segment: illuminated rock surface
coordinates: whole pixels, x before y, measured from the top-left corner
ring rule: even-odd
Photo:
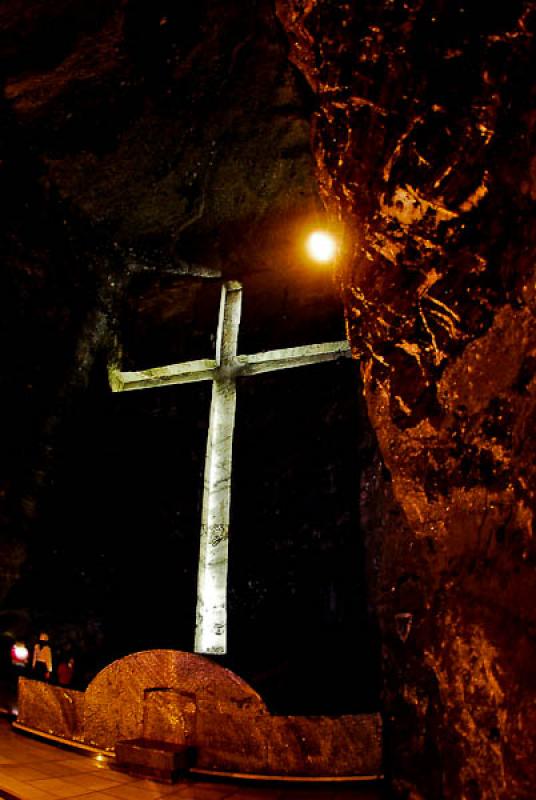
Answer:
[[[317,95],[313,142],[325,202],[348,223],[348,266],[342,275],[352,343],[361,360],[366,400],[384,462],[371,469],[361,488],[369,517],[367,542],[371,588],[382,626],[388,759],[400,796],[430,798],[530,798],[536,784],[536,708],[534,694],[535,554],[533,533],[535,384],[534,183],[533,41],[534,5],[523,1],[492,7],[482,3],[341,3],[315,0],[277,4],[296,61]],[[412,625],[405,645],[397,634],[395,614],[411,613]]]

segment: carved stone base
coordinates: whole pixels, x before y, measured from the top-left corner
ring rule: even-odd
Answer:
[[[161,741],[139,738],[130,740],[121,740],[116,743],[115,750],[117,766],[130,774],[153,779],[161,782],[172,783],[193,764],[195,752],[193,748],[182,745],[176,745]]]

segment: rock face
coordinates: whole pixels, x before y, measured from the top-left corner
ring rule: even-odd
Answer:
[[[2,204],[5,208],[0,244],[5,269],[2,276],[3,334],[11,343],[3,377],[6,414],[6,461],[0,481],[1,521],[17,529],[13,508],[22,493],[26,519],[41,514],[35,509],[52,478],[56,432],[76,387],[86,386],[97,352],[110,346],[110,325],[133,273],[151,276],[167,299],[159,304],[157,319],[169,318],[184,301],[184,282],[172,270],[197,263],[236,279],[252,268],[261,273],[275,264],[287,274],[295,225],[320,209],[309,144],[306,98],[286,57],[286,45],[270,4],[202,2],[191,8],[190,4],[130,2],[90,3],[80,0],[43,4],[12,0],[0,9],[0,37]],[[18,552],[5,576],[16,575],[23,555]],[[135,286],[136,313],[143,300],[139,286]],[[28,426],[28,415],[37,407],[40,411]]]
[[[361,360],[365,397],[383,459],[370,469],[362,488],[368,531],[369,579],[382,630],[388,762],[397,793],[411,798],[530,798],[536,784],[535,624],[534,465],[535,380],[534,181],[533,43],[534,3],[516,2],[491,8],[483,3],[394,3],[281,0],[277,7],[291,44],[291,56],[315,90],[314,145],[323,195],[332,212],[347,224],[347,258],[341,275],[352,345]]]
[[[243,281],[245,297],[238,352],[246,353],[345,338],[341,301],[330,273],[304,264],[302,238],[323,216],[310,145],[309,116],[313,93],[287,58],[288,45],[271,0],[201,0],[196,4],[159,0],[61,0],[44,3],[10,0],[0,7],[0,71],[3,101],[0,131],[0,201],[4,210],[0,232],[0,323],[7,350],[0,374],[3,410],[0,426],[0,596],[3,607],[30,609],[34,635],[45,626],[59,651],[65,643],[84,653],[75,663],[82,686],[106,662],[137,649],[192,647],[203,466],[210,397],[209,384],[113,398],[106,383],[106,365],[119,326],[125,370],[212,357],[220,286],[207,275]],[[235,443],[233,518],[230,540],[230,654],[243,654],[228,665],[251,680],[260,673],[267,704],[281,712],[334,714],[377,709],[376,648],[368,639],[358,508],[359,467],[357,449],[363,408],[356,408],[357,364],[320,366],[303,375],[258,376],[241,384]],[[281,662],[292,662],[291,678],[281,702]],[[366,653],[356,652],[355,639],[367,641]]]
[[[269,2],[200,2],[195,8],[162,0],[149,4],[139,0],[92,4],[75,0],[40,7],[13,0],[0,13],[0,59],[5,77],[5,96],[43,165],[44,183],[54,186],[60,197],[129,252],[169,266],[182,258],[233,271],[234,277],[248,265],[244,252],[251,246],[258,270],[271,261],[281,239],[273,230],[294,215],[302,197],[301,213],[319,207],[310,157],[306,108],[296,75],[286,58],[286,45]]]

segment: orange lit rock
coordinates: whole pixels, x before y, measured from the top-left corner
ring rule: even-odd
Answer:
[[[145,735],[149,738],[160,738],[152,728],[153,714],[158,719],[152,696],[156,689],[175,690],[172,700],[176,698],[183,714],[189,715],[193,704],[199,702],[208,704],[213,711],[223,713],[236,709],[247,709],[248,713],[259,715],[266,714],[267,710],[261,698],[247,683],[231,672],[198,655],[168,650],[154,650],[128,656],[108,666],[92,681],[85,694],[84,735],[86,742],[102,748],[113,748],[116,739],[133,739]],[[147,699],[149,704],[145,721],[151,730],[144,729],[144,710]],[[171,709],[175,704],[167,702],[167,707]],[[186,727],[179,735],[185,736]]]
[[[534,512],[536,388],[534,372],[536,346],[533,207],[528,203],[535,123],[532,110],[534,45],[534,3],[521,2],[495,8],[479,3],[342,3],[279,1],[278,12],[288,33],[292,57],[318,96],[313,132],[319,179],[327,206],[345,223],[348,234],[346,265],[341,269],[351,342],[361,360],[365,396],[382,459],[368,469],[362,488],[371,591],[383,637],[387,753],[397,797],[490,800],[533,797],[536,780],[536,736],[533,669],[536,585],[533,525]],[[401,614],[411,614],[412,626],[405,644],[395,623]]]
[[[21,678],[18,684],[18,710],[17,723],[67,740],[82,741],[83,737],[84,703],[84,693],[74,690],[51,685],[43,682]]]

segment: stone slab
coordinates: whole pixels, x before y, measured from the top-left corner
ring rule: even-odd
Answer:
[[[196,695],[190,692],[183,692],[173,689],[165,690],[149,690],[144,693],[143,724],[143,738],[157,738],[162,741],[188,745],[196,741],[196,732],[198,709]]]
[[[198,768],[242,773],[302,777],[347,777],[359,775],[376,776],[381,775],[382,749],[382,732],[381,719],[378,714],[346,715],[338,717],[294,717],[268,715],[256,717],[205,713],[198,714],[196,731],[197,763]]]
[[[115,753],[118,767],[129,772],[130,774],[141,775],[165,782],[172,782],[180,775],[187,771],[194,761],[194,748],[182,745],[175,745],[168,742],[140,738],[131,740],[119,740],[115,746]]]
[[[18,684],[18,713],[17,722],[22,725],[62,738],[79,742],[83,740],[84,693],[76,690],[65,688],[26,678],[20,677]]]

